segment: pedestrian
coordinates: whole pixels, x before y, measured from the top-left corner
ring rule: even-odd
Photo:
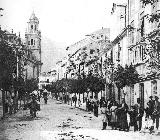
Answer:
[[[152,133],[154,129],[154,122],[153,124],[154,120],[153,114],[154,110],[154,103],[153,96],[150,96],[149,99],[148,104],[147,102],[148,106],[148,115],[152,118],[150,119],[149,120],[150,123],[148,124],[150,124],[149,129],[150,133]],[[152,122],[152,123],[151,124],[151,122]]]
[[[47,104],[48,96],[48,94],[46,88],[43,92],[44,103]]]
[[[110,119],[112,129],[117,129],[117,115],[116,110],[117,112],[117,106],[118,108],[116,101],[114,101],[113,100],[112,105],[110,109],[111,115],[111,121]]]
[[[40,111],[40,106],[38,104],[36,100],[36,95],[32,94],[31,97],[31,101],[29,107],[30,105],[30,114],[34,119],[36,117],[36,113],[39,109]]]
[[[98,117],[98,113],[99,101],[97,97],[98,96],[94,96],[93,105],[94,110],[94,114],[97,118]]]
[[[17,98],[16,96],[17,95],[13,96],[13,112],[16,113],[18,109]]]
[[[149,99],[148,103],[147,103],[149,107],[149,114],[152,118],[152,116],[154,109],[154,103],[153,96],[150,96]]]
[[[4,103],[5,109],[5,113],[8,113],[8,101],[6,97],[5,101],[5,105]]]
[[[81,104],[81,101],[82,100],[78,99],[78,105],[79,107],[83,104]]]
[[[145,122],[144,129],[151,129],[149,128],[153,125],[151,125],[151,121],[152,121],[150,112],[149,107],[149,103],[147,103],[147,107],[144,109],[145,113]]]
[[[76,108],[77,101],[77,97],[78,96],[74,95],[75,106]]]
[[[114,99],[113,98],[109,98],[108,100],[107,98],[107,109],[109,110],[109,114],[107,115],[108,119],[108,126],[111,126],[111,114],[110,109],[112,105],[112,103]]]
[[[160,112],[160,102],[158,101],[159,99],[159,97],[155,96],[154,110],[152,116],[153,114],[153,123],[156,124],[156,128],[158,131],[159,126],[159,122]]]
[[[87,96],[85,100],[86,100],[86,111],[89,111],[89,100]]]
[[[117,107],[116,111],[117,121],[116,125],[117,129],[120,128],[121,121],[120,116],[121,110],[119,109],[121,106],[121,105],[117,103]]]
[[[132,127],[134,127],[134,131],[137,131],[138,129],[137,120],[136,119],[137,115],[136,106],[131,106],[131,108],[128,112],[130,117],[129,128],[130,130],[130,127],[134,126]]]
[[[144,112],[144,110],[140,103],[140,99],[136,102],[139,104],[136,104],[137,113],[137,117],[135,118],[137,118],[138,130],[139,131],[141,131],[142,125],[142,119]]]
[[[103,96],[100,100],[100,108],[105,104],[107,104],[104,97]]]
[[[122,98],[122,101],[120,109],[119,107],[120,113],[120,130],[126,131],[130,131],[129,130],[127,119],[128,105],[126,103],[124,98]]]
[[[12,110],[13,100],[10,95],[8,98],[8,104],[9,114],[11,115],[12,114]]]
[[[89,107],[91,112],[93,112],[93,98],[94,97],[90,96],[89,103]]]
[[[107,125],[108,118],[107,117],[107,112],[108,112],[107,108],[107,104],[102,104],[101,108],[102,120],[103,125],[102,130],[105,130]]]

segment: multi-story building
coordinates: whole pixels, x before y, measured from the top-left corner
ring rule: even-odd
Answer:
[[[112,13],[114,18],[114,15],[118,21],[113,27],[118,27],[119,23],[119,30],[115,30],[118,32],[112,34],[113,29],[111,27],[111,35],[116,35],[112,39],[112,44],[113,46],[111,50],[111,54],[113,61],[115,67],[117,63],[122,65],[122,66],[133,64],[135,67],[139,75],[139,81],[135,84],[129,87],[125,87],[121,92],[121,97],[125,95],[126,100],[129,105],[137,104],[137,99],[140,99],[142,106],[146,106],[146,103],[151,95],[154,96],[160,96],[160,92],[158,87],[160,86],[159,73],[159,49],[158,51],[159,43],[158,45],[159,39],[159,28],[158,30],[159,25],[155,18],[151,16],[158,12],[160,9],[160,2],[155,1],[153,4],[149,4],[145,5],[142,0],[126,0],[126,4],[113,4]],[[115,91],[115,95],[118,95],[117,91]]]
[[[147,101],[148,101],[149,96],[160,96],[160,91],[158,87],[160,86],[159,73],[159,49],[158,51],[159,43],[158,45],[159,39],[159,24],[155,19],[151,22],[148,20],[152,20],[150,16],[146,16],[148,15],[152,15],[157,13],[160,8],[160,2],[156,1],[152,4],[146,4],[148,5],[143,4],[143,1],[137,0],[133,3],[132,4],[130,0],[130,15],[134,15],[129,18],[131,26],[135,29],[131,32],[130,36],[129,57],[129,63],[131,63],[135,65],[137,70],[140,75],[140,79],[139,83],[134,84],[133,87],[133,93],[134,95],[132,99],[132,103],[135,103],[137,98],[140,98],[141,102],[142,105],[145,106]]]
[[[103,28],[101,29],[96,31],[90,34],[86,35],[86,38],[68,47],[67,46],[68,53],[69,51],[69,56],[68,61],[69,59],[69,65],[71,77],[79,75],[83,75],[81,74],[84,73],[87,75],[89,71],[92,71],[93,74],[96,74],[101,75],[102,71],[100,70],[101,68],[101,58],[98,62],[97,60],[99,59],[99,55],[103,52],[100,51],[103,50],[103,49],[109,41],[110,31],[108,28]],[[71,52],[73,53],[70,53]]]

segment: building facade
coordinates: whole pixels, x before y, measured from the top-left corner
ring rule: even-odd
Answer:
[[[111,34],[114,35],[116,36],[112,38],[113,47],[112,48],[112,57],[115,67],[117,63],[123,66],[132,64],[134,65],[139,75],[139,79],[138,82],[128,87],[123,88],[121,96],[125,95],[126,100],[129,105],[133,105],[136,104],[139,98],[142,106],[145,106],[149,99],[149,96],[160,96],[160,92],[158,87],[160,87],[159,72],[159,49],[158,51],[159,45],[159,22],[153,19],[152,15],[156,14],[160,7],[160,2],[155,1],[153,4],[149,4],[145,5],[142,0],[130,0],[125,2],[127,4],[114,4],[112,9],[113,13],[112,13],[118,20],[119,26],[124,28],[119,28],[115,34],[112,34],[113,29],[111,29]],[[116,58],[119,60],[116,62]],[[124,17],[126,18],[123,22]],[[116,27],[114,24],[113,28]],[[125,20],[126,23],[124,25]],[[115,94],[117,95],[117,91]]]

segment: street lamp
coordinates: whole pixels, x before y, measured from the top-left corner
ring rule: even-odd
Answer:
[[[126,28],[127,20],[127,5],[123,4],[119,4],[113,3],[112,11],[111,14],[113,14],[116,7],[120,7],[124,8],[125,12],[125,18],[124,16],[125,20],[125,26]],[[121,18],[123,18],[123,15],[121,15]]]

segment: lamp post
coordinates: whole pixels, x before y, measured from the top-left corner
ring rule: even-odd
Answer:
[[[125,18],[124,16],[125,22],[125,28],[127,25],[127,5],[123,4],[119,4],[113,3],[112,13],[111,11],[112,15],[113,14],[116,7],[119,7],[124,8],[125,16],[124,14]],[[122,16],[121,14],[121,18],[124,18]]]

